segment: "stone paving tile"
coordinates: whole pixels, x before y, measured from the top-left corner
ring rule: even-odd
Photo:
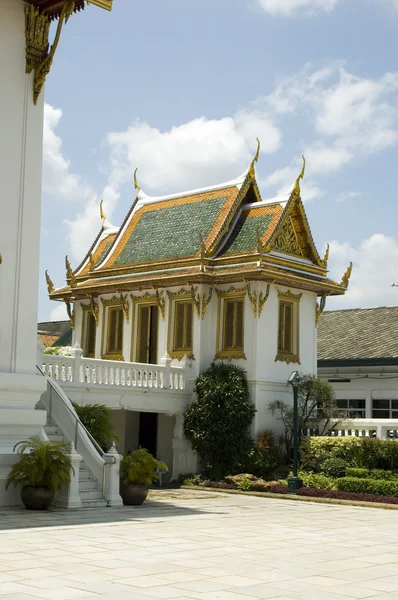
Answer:
[[[92,600],[148,600],[156,598],[187,600],[248,600],[252,598],[287,600],[342,600],[368,598],[375,600],[398,600],[398,542],[387,543],[395,529],[396,516],[393,511],[284,501],[242,496],[163,490],[153,495],[151,500],[139,508],[103,509],[92,511],[55,511],[39,515],[18,509],[0,510],[0,600],[47,600],[72,600],[77,597]]]

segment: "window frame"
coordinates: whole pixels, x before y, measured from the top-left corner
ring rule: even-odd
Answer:
[[[397,417],[393,417],[391,413],[396,412],[398,413],[398,408],[393,408],[392,405],[393,401],[398,403],[398,398],[372,398],[372,405],[371,409],[372,419],[398,419],[398,415]],[[380,401],[389,403],[389,406],[387,410],[387,408],[381,409],[382,408],[376,409],[374,407],[374,403],[376,402],[380,402]],[[388,410],[389,412],[389,416],[387,417],[382,416],[384,417],[375,416],[375,412],[381,412],[385,411]]]
[[[166,291],[169,299],[168,333],[167,338],[167,350],[170,357],[180,360],[186,355],[190,358],[194,358],[193,350],[194,348],[194,325],[195,321],[194,312],[194,304],[191,292],[183,290],[178,291],[180,292],[174,292]],[[175,345],[177,321],[176,320],[176,307],[178,303],[190,304],[192,308],[191,337],[191,348],[187,347],[176,349]]]
[[[345,417],[348,420],[362,418],[366,418],[366,398],[336,398],[336,405]],[[355,408],[350,406],[350,402],[363,402],[363,408]],[[338,402],[346,402],[347,406],[344,408],[338,407]],[[361,412],[364,416],[352,416],[356,412]]]
[[[103,315],[102,345],[101,358],[107,360],[114,360],[123,361],[124,359],[123,353],[124,347],[124,332],[125,316],[122,305],[119,298],[115,299],[107,300],[102,300],[104,310]],[[122,330],[121,351],[109,351],[110,327],[110,316],[113,310],[120,310],[122,317]]]
[[[139,361],[141,350],[141,338],[140,334],[142,323],[142,308],[148,308],[155,307],[158,309],[157,320],[156,326],[157,326],[156,354],[158,357],[159,333],[159,323],[160,313],[159,308],[157,302],[152,298],[150,298],[146,301],[140,301],[135,304],[136,318],[136,327],[133,327],[132,334],[132,351],[131,353],[134,358],[133,362],[141,362]],[[150,364],[148,363],[141,363],[144,364]]]
[[[81,346],[83,350],[83,356],[89,358],[95,358],[96,354],[97,329],[97,324],[93,315],[92,314],[91,305],[81,305],[82,311],[82,319],[81,342]],[[95,329],[94,340],[94,350],[93,354],[87,352],[88,338],[87,340],[88,324],[88,320],[91,316],[94,320]]]
[[[232,287],[228,290],[216,290],[218,297],[217,330],[216,335],[216,353],[215,358],[220,359],[235,360],[246,359],[244,350],[245,342],[245,304],[246,288],[241,288],[237,289]],[[227,325],[227,306],[229,302],[242,302],[242,346],[229,347],[226,345]],[[234,329],[236,326],[236,316],[234,313]],[[233,330],[233,337],[236,338],[236,331]]]
[[[285,292],[278,290],[278,302],[277,325],[277,353],[275,358],[275,362],[278,361],[286,362],[287,364],[294,363],[300,364],[300,301],[303,293],[295,294],[289,290]],[[291,352],[280,348],[280,333],[281,307],[286,304],[290,304],[292,307],[292,311],[291,334],[292,341]]]

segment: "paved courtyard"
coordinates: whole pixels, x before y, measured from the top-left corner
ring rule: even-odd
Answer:
[[[343,600],[347,598],[371,598],[375,600],[398,600],[398,512],[369,508],[346,507],[205,492],[165,490],[152,494],[152,500],[139,508],[103,509],[96,511],[56,511],[42,514],[13,509],[0,509],[0,600],[65,600],[79,598],[90,600],[139,600],[164,599],[231,600],[260,598],[286,600]]]

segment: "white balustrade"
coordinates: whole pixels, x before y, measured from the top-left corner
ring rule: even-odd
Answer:
[[[359,419],[346,420],[342,422],[338,422],[332,431],[328,435],[335,437],[355,436],[356,437],[376,437],[382,439],[393,439],[398,440],[398,419]],[[318,435],[318,431],[312,429],[308,429],[302,432],[304,436],[314,436]]]
[[[84,383],[95,385],[118,387],[130,387],[184,390],[186,386],[187,371],[189,367],[189,360],[184,357],[178,366],[171,366],[171,359],[166,355],[162,360],[162,364],[158,365],[115,361],[89,358],[82,357],[82,350],[76,345],[71,349],[72,356],[67,356],[43,354],[42,359],[42,370],[45,375],[57,381],[64,383]]]

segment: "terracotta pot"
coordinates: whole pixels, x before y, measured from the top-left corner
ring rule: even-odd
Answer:
[[[147,497],[148,493],[148,487],[144,485],[140,484],[130,484],[121,487],[121,494],[123,501],[124,505],[140,505],[144,502]]]
[[[26,508],[30,510],[47,510],[54,498],[54,491],[49,488],[45,487],[37,487],[26,485],[21,490],[20,496],[23,503]]]

